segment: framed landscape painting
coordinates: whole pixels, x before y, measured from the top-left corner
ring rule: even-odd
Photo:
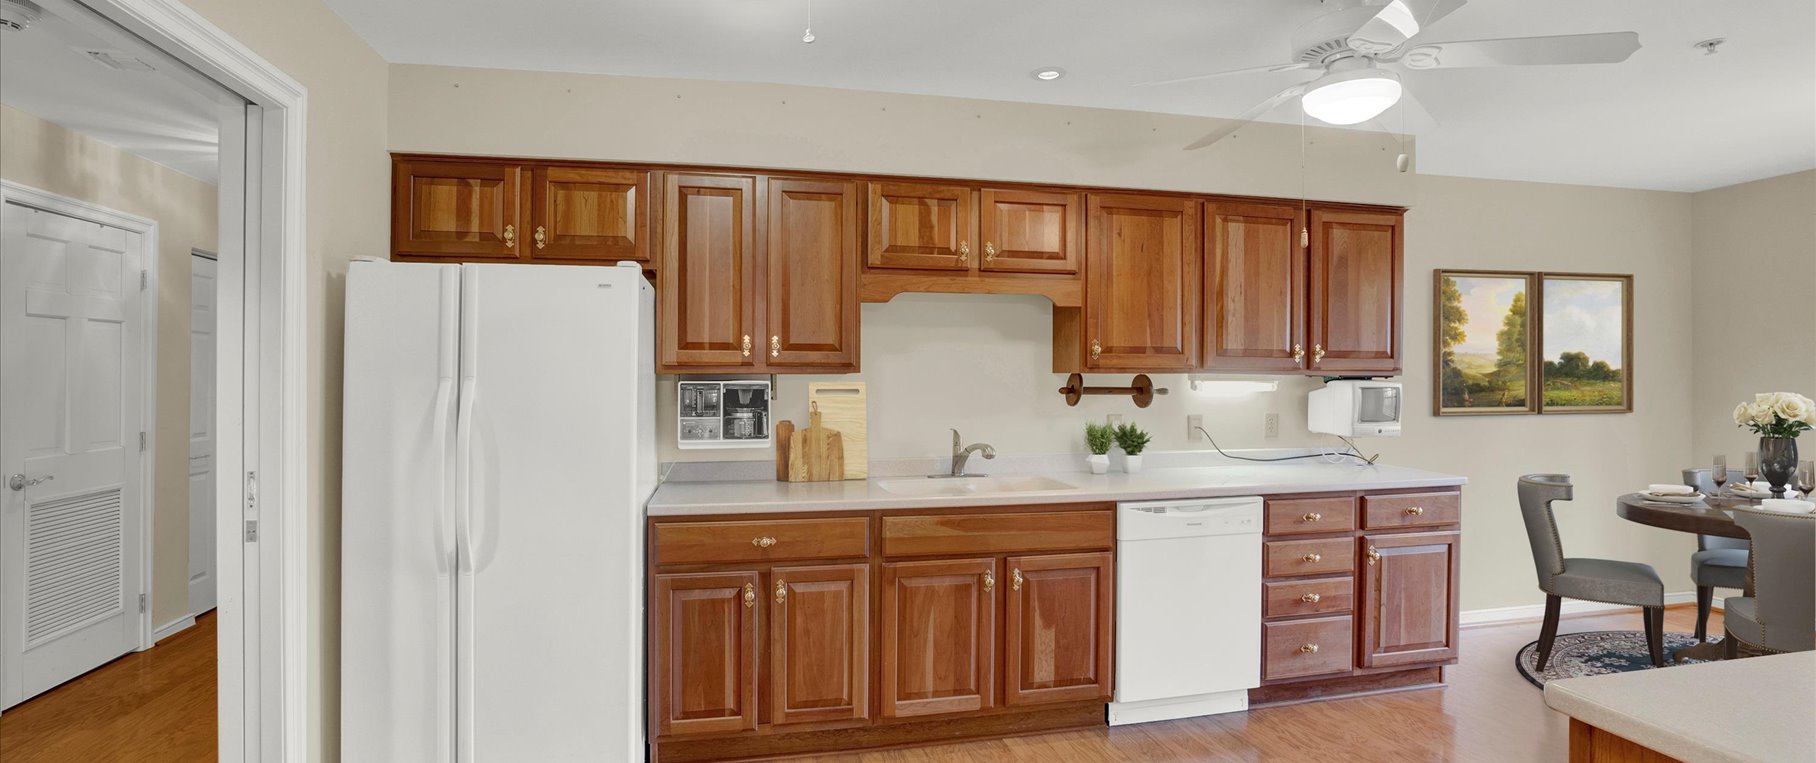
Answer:
[[[1542,413],[1591,413],[1630,412],[1632,408],[1632,275],[1619,275],[1542,273],[1538,298],[1542,307],[1539,317],[1542,354],[1540,409]]]
[[[1535,333],[1530,314],[1537,274],[1522,272],[1459,270],[1437,270],[1435,288],[1434,414],[1441,415],[1521,414],[1537,412],[1537,397],[1531,393],[1538,379],[1531,361]]]

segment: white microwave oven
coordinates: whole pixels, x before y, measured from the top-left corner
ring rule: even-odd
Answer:
[[[1368,380],[1334,380],[1308,394],[1308,427],[1311,432],[1333,434],[1347,437],[1368,436],[1398,436],[1401,430],[1402,404],[1402,387],[1399,382]]]

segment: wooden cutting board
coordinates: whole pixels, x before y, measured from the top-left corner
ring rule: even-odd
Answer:
[[[774,439],[776,454],[776,481],[790,481],[790,450],[795,427],[791,420],[781,420],[776,423]]]
[[[817,404],[810,402],[809,425],[792,433],[787,455],[789,470],[788,478],[790,482],[811,481],[831,481],[844,479],[844,448],[841,433],[825,426]]]
[[[867,434],[867,386],[861,382],[815,382],[809,384],[808,397],[810,407],[817,406],[822,415],[824,425],[840,434],[844,445],[844,469],[842,479],[866,479],[868,475]]]

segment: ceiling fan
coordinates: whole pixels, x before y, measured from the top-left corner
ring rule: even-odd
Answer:
[[[1641,47],[1636,32],[1621,32],[1428,43],[1415,39],[1432,24],[1466,4],[1464,0],[1328,0],[1339,9],[1307,22],[1293,35],[1293,61],[1146,83],[1142,86],[1174,85],[1230,75],[1305,69],[1321,72],[1317,77],[1288,87],[1259,103],[1226,125],[1185,147],[1192,150],[1211,145],[1286,102],[1298,98],[1306,115],[1330,124],[1351,125],[1371,120],[1401,100],[1405,90],[1396,69],[1422,70],[1445,68],[1620,63]]]

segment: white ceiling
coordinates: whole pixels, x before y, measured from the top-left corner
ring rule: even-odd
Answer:
[[[24,31],[0,31],[0,102],[207,182],[218,184],[219,100],[227,97],[224,90],[206,94],[194,84],[200,77],[189,70],[169,71],[182,65],[144,49],[142,41],[127,39],[122,31],[98,25],[107,23],[95,17],[66,18],[47,11]],[[83,49],[110,50],[154,65],[153,71],[117,71],[89,59]]]
[[[1302,72],[1244,75],[1179,86],[1136,88],[1133,83],[1287,61],[1292,30],[1333,6],[1311,0],[818,0],[812,5],[815,44],[801,43],[810,0],[326,0],[351,26],[391,62],[795,84],[1230,117],[1302,77]],[[1409,71],[1404,80],[1438,125],[1404,122],[1419,135],[1421,173],[1691,191],[1816,167],[1816,5],[1811,0],[1475,0],[1431,27],[1423,42],[1632,30],[1638,32],[1643,48],[1622,65]],[[1042,66],[1063,66],[1069,74],[1057,82],[1037,82],[1028,73]],[[1705,56],[1691,44],[1716,35],[1730,39],[1717,55]],[[1267,118],[1297,122],[1297,107],[1288,104]],[[1383,122],[1398,132],[1403,122],[1391,111]]]

